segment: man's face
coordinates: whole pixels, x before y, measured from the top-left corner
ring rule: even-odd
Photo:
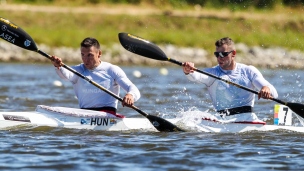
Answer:
[[[234,64],[235,51],[234,51],[230,53],[226,56],[222,57],[217,57],[217,61],[220,67],[225,70],[233,70]],[[233,50],[231,49],[230,49],[225,43],[224,45],[220,47],[216,47],[216,52],[229,52]]]
[[[86,68],[91,70],[98,66],[100,63],[100,59],[101,51],[97,49],[93,46],[89,47],[81,47],[81,55],[83,63],[84,64]]]

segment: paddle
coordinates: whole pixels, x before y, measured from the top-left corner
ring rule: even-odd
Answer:
[[[119,33],[119,39],[122,46],[127,50],[136,54],[147,57],[152,59],[164,61],[168,61],[174,63],[178,65],[183,66],[183,63],[167,57],[165,53],[157,46],[149,41],[144,39],[137,36],[126,33]],[[304,105],[299,103],[295,103],[285,102],[281,100],[274,98],[271,99],[271,100],[287,106],[294,112],[304,118]],[[256,91],[243,86],[229,81],[219,77],[195,68],[195,71],[209,76],[240,88],[248,91],[255,94],[259,93]]]
[[[0,37],[8,42],[25,49],[28,50],[36,52],[49,59],[52,60],[51,56],[48,54],[38,49],[33,39],[22,29],[18,26],[11,22],[5,19],[0,17]],[[170,122],[162,118],[152,115],[150,115],[144,112],[133,105],[130,107],[135,110],[139,113],[146,117],[158,131],[164,132],[183,131],[183,130],[179,128]],[[63,67],[80,77],[87,81],[98,88],[106,92],[107,93],[120,101],[124,100],[118,96],[110,91],[106,89],[97,83],[86,77],[70,67],[64,64],[62,64],[62,68]]]

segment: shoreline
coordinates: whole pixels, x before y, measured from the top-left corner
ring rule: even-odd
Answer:
[[[278,69],[283,68],[304,69],[304,53],[296,50],[288,51],[284,48],[276,47],[272,48],[250,47],[239,42],[236,46],[237,52],[236,61],[242,63],[262,68]],[[101,47],[102,51],[102,55],[101,60],[107,62],[120,65],[138,65],[157,66],[172,65],[165,61],[159,61],[137,55],[125,50],[120,44],[116,44],[109,48]],[[175,59],[182,62],[190,61],[194,62],[196,66],[211,67],[217,65],[216,58],[205,50],[200,48],[180,47],[172,45],[161,45],[159,46],[168,57]],[[30,62],[47,63],[50,60],[35,52],[29,51],[8,43],[4,41],[0,41],[0,62],[17,62],[26,63]],[[78,48],[63,47],[53,48],[43,44],[37,46],[43,51],[51,55],[55,55],[62,58],[65,63],[82,63],[80,53]]]
[[[53,23],[69,19],[73,20],[80,17],[83,14],[95,14],[100,21],[97,25],[111,25],[111,27],[105,27],[104,34],[100,34],[99,27],[91,32],[98,33],[97,39],[108,40],[108,45],[100,41],[109,48],[102,47],[103,53],[102,60],[120,65],[142,65],[155,66],[172,65],[165,61],[159,61],[136,55],[131,53],[126,50],[119,44],[112,44],[117,42],[116,34],[122,30],[127,31],[138,26],[139,30],[135,31],[143,36],[148,34],[157,37],[161,34],[176,32],[176,35],[173,34],[164,38],[152,40],[156,42],[170,42],[173,44],[162,45],[158,45],[165,53],[169,57],[182,62],[189,61],[195,62],[196,66],[210,67],[217,64],[216,59],[212,53],[214,39],[206,35],[224,35],[225,33],[218,34],[221,30],[214,30],[213,27],[227,25],[229,31],[225,32],[240,43],[236,44],[237,52],[236,61],[242,63],[259,67],[268,68],[304,68],[304,54],[303,45],[298,42],[303,42],[301,34],[286,34],[289,32],[301,32],[304,28],[301,23],[304,19],[299,10],[281,13],[280,11],[268,11],[268,13],[248,11],[232,11],[225,9],[218,10],[201,8],[192,10],[164,9],[152,7],[146,9],[138,6],[124,4],[116,5],[80,6],[44,6],[24,4],[10,4],[3,1],[0,9],[5,16],[11,13],[17,15],[12,15],[8,17],[24,26],[31,33],[33,37],[39,37],[39,42],[46,42],[47,45],[41,44],[37,45],[40,49],[49,54],[61,57],[65,63],[80,63],[81,61],[78,45],[75,36],[84,37],[88,34],[81,34],[91,27],[79,28],[78,32],[74,32],[65,39],[61,38],[70,30],[88,21],[86,20],[79,20],[80,23],[76,22],[58,24],[61,30],[57,30]],[[0,41],[0,62],[33,62],[46,63],[50,61],[37,53],[24,50],[9,43],[4,41]],[[155,16],[164,16],[166,22],[175,19],[171,27],[159,21],[154,21],[156,25],[147,25],[146,21],[140,18],[134,18],[135,24],[133,23],[131,28],[126,27],[125,21],[134,21],[129,19],[137,16],[146,17],[151,20]],[[201,31],[192,33],[192,36],[187,37],[186,35],[176,37],[180,31],[191,30],[198,30],[196,24],[204,27],[206,36],[199,36]],[[43,39],[51,36],[40,36],[47,32],[46,27],[55,37],[50,41]],[[115,20],[101,22],[105,16],[118,16],[117,21],[111,22]],[[45,23],[44,16],[54,16],[55,19]],[[264,23],[275,22],[265,25],[252,25],[247,23],[259,24],[255,22]],[[196,19],[191,21],[193,25],[186,27],[188,19]],[[158,26],[162,26],[159,32],[150,29]],[[133,16],[128,19],[120,19],[120,15],[129,16]],[[259,37],[251,43],[249,41],[251,37]],[[199,46],[194,43],[192,44],[193,39],[199,41]],[[191,41],[180,43],[180,40],[186,39]],[[255,32],[260,32],[261,37],[256,36]],[[245,39],[239,37],[245,35],[249,37]],[[120,22],[124,24],[116,24],[112,26],[111,24]],[[186,18],[187,21],[178,21]],[[71,46],[77,48],[65,47],[62,46]],[[286,50],[295,48],[299,50]],[[205,48],[193,48],[202,46]],[[281,30],[285,31],[283,36]],[[289,46],[285,47],[287,41]],[[229,25],[234,25],[231,29]],[[266,39],[268,43],[263,43]],[[242,26],[238,29],[233,28]],[[270,47],[273,45],[279,47]],[[72,28],[66,29],[67,26]],[[281,36],[277,37],[281,32]]]

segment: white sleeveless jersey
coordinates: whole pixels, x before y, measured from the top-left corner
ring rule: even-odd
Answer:
[[[216,110],[220,110],[238,107],[245,106],[254,106],[255,94],[237,87],[206,75],[196,72],[186,75],[189,80],[205,84],[211,97],[213,104]],[[214,67],[205,69],[204,71],[211,74],[229,81],[243,86],[251,89],[259,91],[263,86],[267,86],[270,88],[272,97],[277,98],[278,96],[276,89],[266,80],[264,78],[257,68],[253,66],[249,66],[244,64],[236,63],[236,66],[234,70],[224,70],[218,65]]]
[[[140,93],[138,89],[127,77],[123,70],[119,67],[106,62],[102,62],[99,66],[92,70],[88,70],[83,64],[71,67],[78,72],[110,91],[119,96],[120,90],[120,86],[128,93],[133,95],[135,102],[140,98]],[[63,79],[72,82],[75,93],[78,99],[80,109],[81,108],[94,108],[105,107],[105,106],[117,108],[118,100],[102,90],[96,87],[87,81],[77,76],[77,75],[62,67],[58,69],[56,67],[56,73]]]

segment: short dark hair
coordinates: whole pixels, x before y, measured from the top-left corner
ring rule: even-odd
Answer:
[[[220,47],[224,45],[225,44],[229,46],[230,48],[234,49],[234,43],[232,39],[228,37],[223,37],[225,38],[222,38],[216,41],[215,44],[216,47]]]
[[[81,43],[81,47],[89,47],[93,46],[97,49],[100,49],[100,45],[97,39],[90,37],[88,37],[84,39]]]

